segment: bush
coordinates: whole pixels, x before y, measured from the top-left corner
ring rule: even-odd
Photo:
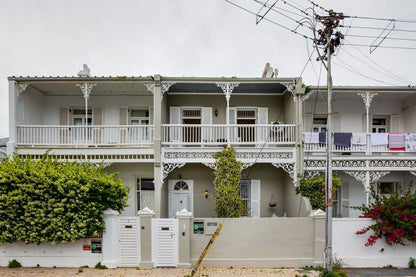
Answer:
[[[101,262],[98,262],[95,266],[96,269],[107,269],[107,266],[101,264]]]
[[[26,243],[56,243],[72,241],[101,234],[104,230],[103,211],[109,208],[119,211],[123,210],[126,204],[128,196],[128,190],[116,174],[105,173],[102,166],[95,166],[89,163],[58,162],[49,158],[45,155],[43,159],[39,160],[24,159],[17,156],[3,160],[0,164],[0,231],[0,243],[12,243],[18,241],[22,241]]]
[[[357,235],[361,235],[366,233],[371,230],[375,233],[369,236],[365,245],[368,246],[374,245],[378,239],[384,237],[386,242],[390,245],[397,244],[405,245],[404,240],[416,242],[416,192],[411,192],[412,183],[409,188],[406,192],[399,187],[397,192],[393,192],[390,196],[384,195],[378,195],[372,187],[371,194],[373,201],[366,206],[364,203],[361,207],[356,207],[356,209],[361,210],[364,218],[369,218],[374,219],[375,223],[356,232]]]
[[[325,191],[325,175],[318,175],[311,178],[304,178],[300,180],[300,185],[295,188],[296,194],[300,194],[304,197],[308,197],[313,209],[320,209],[324,211],[326,210]],[[341,185],[341,180],[337,176],[336,172],[334,172],[332,180],[333,192],[334,196],[336,191]]]
[[[416,260],[412,257],[410,257],[409,260],[408,264],[409,268],[415,268],[416,266]]]
[[[217,217],[240,217],[243,213],[245,209],[240,196],[241,165],[241,162],[237,161],[235,157],[235,150],[232,148],[227,148],[221,152],[215,153],[214,157],[216,160],[216,169],[214,172],[215,177],[214,182],[216,195],[215,196],[215,209]]]
[[[11,261],[9,261],[8,266],[8,268],[17,268],[22,267],[21,263],[14,259]]]

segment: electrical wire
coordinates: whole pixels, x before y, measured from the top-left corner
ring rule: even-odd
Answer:
[[[288,27],[276,22],[265,17],[263,19],[269,22],[287,30],[295,34],[303,37],[306,39],[313,40],[313,39],[304,34],[301,33],[296,31],[297,30],[293,30]],[[233,5],[247,12],[256,16],[258,15],[252,11],[249,10],[229,0],[223,0],[225,1],[232,5]]]
[[[384,37],[384,39],[389,40],[393,40],[410,41],[416,41],[416,39],[406,38],[389,37],[385,36],[387,37]],[[361,35],[351,34],[347,36],[352,37],[367,38],[371,38],[378,39],[379,37],[367,35]]]
[[[357,29],[361,29],[378,30],[385,30],[385,28],[376,27],[366,26],[356,26],[350,25],[348,26],[342,25],[337,26],[342,28]],[[407,32],[416,33],[416,30],[404,29],[398,29],[394,28],[393,31],[394,32]]]
[[[395,49],[412,50],[416,50],[416,47],[408,47],[394,46],[390,45],[384,46],[380,45],[376,47],[381,48]],[[343,44],[346,45],[361,47],[371,47],[371,45],[363,44],[346,43]]]
[[[359,19],[370,20],[387,21],[395,22],[410,23],[416,23],[416,20],[399,19],[387,18],[372,17],[364,16],[356,16],[344,15],[344,18],[352,18]]]

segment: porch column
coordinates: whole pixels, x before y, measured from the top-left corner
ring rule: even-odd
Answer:
[[[87,143],[88,139],[88,133],[87,129],[88,123],[88,100],[93,87],[97,85],[89,82],[85,82],[81,84],[76,84],[76,86],[80,87],[81,90],[84,97],[85,103],[85,125],[84,134],[85,144]]]
[[[364,93],[362,92],[358,93],[358,95],[362,97],[362,99],[364,102],[366,110],[366,155],[372,154],[371,153],[370,143],[369,116],[369,107],[370,109],[372,99],[377,95],[377,93],[368,91]]]
[[[304,157],[302,149],[302,140],[303,122],[303,118],[302,113],[303,115],[302,102],[302,97],[305,93],[305,88],[302,87],[302,78],[297,78],[295,86],[295,93],[294,97],[296,102],[295,111],[295,123],[296,127],[295,132],[295,137],[296,145],[295,143],[296,151],[296,178],[296,185],[299,185],[299,181],[301,176],[303,176]]]
[[[235,87],[236,87],[240,84],[239,83],[233,82],[227,82],[223,83],[216,83],[216,85],[222,89],[226,99],[226,115],[227,135],[227,145],[229,148],[231,144],[230,139],[230,132],[229,109],[229,103],[231,95]]]
[[[15,151],[15,147],[17,140],[17,123],[16,118],[17,90],[17,82],[15,81],[9,81],[9,140],[7,143],[7,154],[10,155],[14,153]]]
[[[161,116],[162,110],[161,106],[163,98],[162,86],[161,81],[161,77],[158,73],[154,77],[153,101],[154,135],[153,141],[154,143],[154,174],[155,196],[155,211],[156,217],[161,217],[161,194],[163,183],[161,161]]]

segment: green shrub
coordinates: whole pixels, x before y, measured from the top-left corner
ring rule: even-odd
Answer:
[[[415,268],[416,266],[416,260],[412,257],[410,257],[409,260],[408,264],[409,268]]]
[[[304,197],[308,197],[313,209],[320,209],[324,211],[326,210],[325,191],[325,175],[318,175],[311,178],[304,178],[300,180],[300,185],[295,188],[296,194],[300,194]],[[337,176],[336,172],[334,172],[332,180],[333,192],[333,196],[336,191],[341,185],[341,180]]]
[[[216,169],[214,172],[215,177],[214,182],[216,195],[215,196],[215,209],[217,217],[240,217],[243,213],[245,208],[242,202],[240,194],[241,166],[241,162],[237,161],[235,157],[235,150],[232,148],[227,148],[220,152],[215,153],[214,157],[216,160]]]
[[[17,156],[3,160],[0,164],[0,231],[0,244],[21,241],[28,243],[56,243],[72,241],[101,234],[104,230],[103,211],[109,208],[120,211],[125,208],[128,196],[128,190],[124,185],[118,174],[110,174],[104,171],[102,166],[95,166],[89,163],[58,162],[49,158],[45,155],[43,159],[39,160],[24,159]]]
[[[14,259],[11,261],[9,261],[8,266],[8,268],[17,268],[22,267],[21,263]]]
[[[101,262],[98,262],[95,266],[96,269],[107,269],[107,266],[101,264]]]

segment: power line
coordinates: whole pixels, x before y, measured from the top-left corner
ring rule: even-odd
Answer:
[[[269,22],[287,30],[293,33],[303,37],[306,39],[312,40],[313,42],[313,39],[309,37],[308,36],[296,31],[297,30],[293,30],[288,27],[274,21],[267,18],[265,18],[263,19]],[[257,16],[257,14],[229,0],[223,0],[247,12],[256,16]]]
[[[386,46],[378,46],[378,48],[386,48],[395,49],[412,50],[416,50],[416,47],[407,47],[393,46],[390,45]],[[343,44],[346,45],[361,47],[369,47],[372,45],[362,44],[345,43]]]
[[[352,16],[344,15],[345,18],[350,18],[361,19],[370,20],[387,21],[399,22],[408,23],[416,23],[416,20],[397,19],[390,18],[392,19],[386,18],[373,17],[361,16]]]
[[[342,25],[337,26],[343,28],[347,28],[352,29],[350,28],[357,29],[361,29],[378,30],[384,30],[385,28],[376,27],[366,26],[351,26],[353,25],[348,26]],[[395,29],[397,28],[393,29],[393,32],[407,32],[416,33],[416,30],[404,29]]]
[[[393,40],[410,41],[416,41],[416,39],[406,38],[389,37],[385,37],[385,39],[389,40]],[[349,34],[351,35],[347,35],[351,37],[369,38],[375,38],[373,39],[379,38],[379,37],[367,35],[361,35]]]
[[[318,4],[317,4],[310,0],[307,1],[310,2],[313,6],[317,7],[326,12],[329,12],[329,10],[324,8],[324,7]]]

